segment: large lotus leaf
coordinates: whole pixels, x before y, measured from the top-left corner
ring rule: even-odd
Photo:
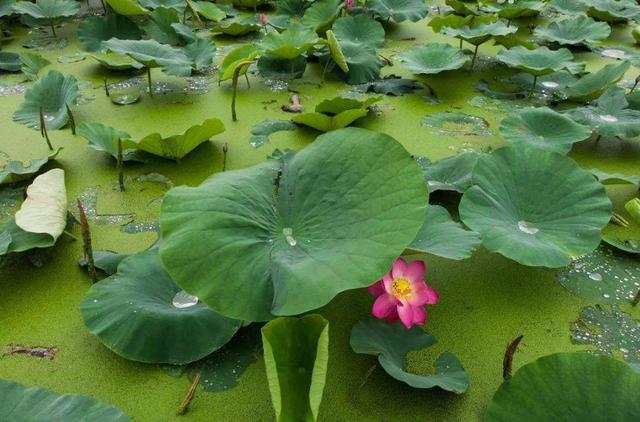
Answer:
[[[442,353],[435,362],[436,373],[429,375],[419,375],[406,372],[405,368],[405,357],[408,352],[419,350],[432,346],[437,341],[434,337],[426,333],[417,325],[408,330],[400,323],[392,324],[382,321],[360,321],[354,325],[351,332],[350,341],[351,348],[357,353],[378,356],[378,362],[390,376],[413,387],[426,389],[436,387],[457,393],[463,393],[467,390],[469,383],[469,377],[456,356],[448,352]]]
[[[280,0],[275,3],[276,4],[276,8],[275,12],[276,16],[284,16],[288,18],[302,18],[306,10],[306,9],[310,7],[310,2],[307,0]]]
[[[589,126],[592,130],[600,135],[613,137],[630,138],[640,135],[640,111],[627,108],[628,103],[625,97],[625,90],[615,87],[610,87],[597,101],[595,105],[588,106],[575,109],[570,112],[571,117],[579,122]]]
[[[585,1],[579,0],[551,0],[549,3],[552,8],[560,14],[571,15],[585,13],[589,7]]]
[[[419,157],[418,161],[423,171],[424,178],[430,193],[440,190],[451,191],[462,193],[468,189],[472,184],[472,172],[478,160],[480,154],[470,151],[449,157],[433,162],[423,157]]]
[[[591,134],[591,130],[587,127],[575,122],[565,115],[558,113],[547,107],[521,109],[501,121],[500,130],[502,137],[514,144],[524,145],[565,154],[571,150],[573,144],[587,139]]]
[[[148,9],[153,10],[160,8],[167,8],[172,9],[180,13],[184,13],[187,6],[185,0],[138,0],[139,3],[144,7]]]
[[[353,90],[364,93],[371,92],[393,96],[401,96],[412,93],[417,90],[425,88],[425,86],[416,80],[402,78],[392,74],[379,79],[355,86]]]
[[[526,48],[521,46],[517,46],[506,50],[502,50],[497,54],[496,58],[510,67],[523,70],[535,76],[540,76],[566,69],[572,73],[577,73],[585,69],[583,64],[573,62],[573,55],[568,49],[564,48],[557,50],[551,50],[545,46],[532,50]]]
[[[580,14],[575,17],[551,22],[546,28],[542,27],[537,27],[534,32],[535,36],[550,42],[555,42],[562,45],[573,45],[601,41],[609,37],[611,30],[610,26],[604,22],[598,22],[584,15]]]
[[[119,264],[117,274],[93,285],[82,302],[80,309],[87,328],[107,347],[117,354],[127,359],[149,363],[187,364],[200,359],[219,349],[231,339],[240,326],[242,322],[224,317],[216,313],[195,298],[189,296],[177,286],[163,268],[156,248],[126,258]]]
[[[13,6],[15,5],[16,1],[17,0],[0,0],[0,17],[10,16],[14,13]]]
[[[25,14],[37,19],[44,19],[49,20],[57,18],[74,16],[76,14],[80,11],[80,4],[73,0],[36,0],[35,3],[27,1],[18,1],[13,7],[14,13]]]
[[[265,363],[272,402],[278,422],[316,421],[326,381],[329,352],[329,322],[320,315],[313,314],[300,317],[280,317],[269,322],[261,328]]]
[[[581,352],[561,353],[545,356],[520,368],[510,379],[502,384],[494,396],[485,416],[487,422],[518,421],[631,421],[636,420],[640,407],[638,396],[640,389],[640,374],[627,364],[609,357]]]
[[[207,141],[213,136],[223,132],[225,130],[223,122],[216,118],[206,120],[202,123],[190,127],[184,133],[171,136],[165,137],[158,133],[153,133],[144,137],[139,140],[128,139],[123,142],[123,147],[141,150],[159,156],[175,160],[180,160],[201,144]]]
[[[268,33],[262,40],[261,44],[266,54],[276,56],[280,58],[291,60],[310,50],[313,46],[321,41],[314,31],[303,28],[296,27],[292,27],[280,33],[276,31]]]
[[[118,408],[105,404],[87,396],[66,394],[61,395],[47,389],[35,387],[27,387],[14,382],[0,380],[0,420],[7,421],[17,421],[42,422],[55,421],[128,422],[129,418]]]
[[[207,1],[188,1],[188,4],[190,7],[198,16],[214,22],[218,22],[226,18],[227,14],[215,4]]]
[[[0,51],[0,70],[3,70],[11,72],[17,72],[21,70],[21,64],[20,55],[16,53],[10,52]]]
[[[316,112],[332,115],[336,115],[344,111],[355,109],[367,108],[376,103],[382,100],[382,96],[373,96],[358,98],[353,98],[338,96],[333,98],[324,100],[315,107]]]
[[[103,53],[99,52],[95,52],[88,55],[91,57],[103,66],[108,69],[115,70],[121,70],[140,69],[144,68],[144,65],[138,62],[129,56],[127,55],[110,52]]]
[[[328,132],[347,127],[352,123],[368,114],[368,110],[364,108],[343,111],[335,115],[328,115],[317,112],[308,112],[295,115],[292,119],[293,122],[307,126],[323,132]]]
[[[588,74],[577,81],[569,85],[566,90],[566,94],[569,99],[579,101],[586,101],[594,99],[598,97],[611,85],[619,81],[624,75],[632,64],[626,60],[618,64],[608,64],[604,66],[596,72]]]
[[[36,53],[28,52],[24,52],[20,54],[21,66],[21,70],[28,80],[34,81],[38,79],[38,75],[41,69],[52,63],[50,61],[44,58],[40,55]]]
[[[377,15],[385,19],[392,19],[397,23],[409,20],[412,22],[416,22],[427,16],[429,10],[426,4],[423,0],[366,0],[366,7],[371,10]]]
[[[98,51],[102,49],[102,42],[112,38],[137,40],[141,38],[141,32],[135,23],[125,16],[115,14],[104,16],[93,16],[83,19],[78,27],[78,39],[83,48],[88,51]]]
[[[55,158],[61,149],[60,147],[46,157],[32,160],[26,165],[20,161],[12,161],[6,164],[0,171],[0,185],[13,183],[29,179],[43,167],[46,163]]]
[[[517,27],[513,26],[508,26],[502,21],[483,23],[485,22],[479,21],[480,23],[471,26],[465,25],[455,28],[446,26],[442,27],[441,32],[446,35],[464,40],[473,45],[479,45],[487,41],[492,37],[499,36],[504,36],[515,33],[517,31]]]
[[[269,142],[270,135],[282,131],[292,131],[296,129],[296,125],[289,120],[278,120],[269,119],[256,123],[251,129],[251,134],[252,136],[248,142],[255,148],[259,148]]]
[[[460,50],[448,44],[440,43],[430,43],[425,46],[410,49],[404,52],[400,57],[407,69],[416,74],[436,74],[445,71],[459,69],[469,60],[462,54]]]
[[[179,76],[190,76],[192,69],[192,63],[182,50],[166,45],[161,44],[154,40],[122,40],[113,38],[103,43],[103,47],[113,52],[126,55],[150,68],[157,67],[162,67],[164,72],[170,75]]]
[[[19,123],[35,129],[40,128],[40,111],[42,111],[46,128],[51,130],[61,128],[67,124],[68,120],[68,116],[67,107],[74,106],[78,95],[78,86],[76,78],[71,75],[65,76],[59,72],[51,69],[46,75],[34,83],[25,93],[24,101],[16,111],[13,116],[13,120]]]
[[[219,79],[221,81],[232,79],[233,74],[238,66],[245,62],[253,60],[258,56],[259,52],[257,46],[253,44],[247,44],[237,47],[228,53],[223,60],[218,71]],[[248,71],[248,66],[244,65],[244,69],[240,71],[239,76],[244,74]]]
[[[344,2],[340,0],[319,0],[312,3],[310,7],[306,9],[301,22],[303,26],[315,31],[321,35],[325,33],[332,26],[338,15]]]
[[[22,252],[37,248],[48,248],[54,245],[56,240],[47,234],[26,232],[16,225],[14,218],[10,218],[0,224],[0,255],[17,252]]]
[[[238,36],[245,35],[252,32],[256,32],[262,30],[262,25],[255,20],[247,19],[228,19],[219,22],[215,22],[212,27],[212,32],[233,36]]]
[[[574,260],[556,276],[560,284],[577,295],[593,302],[607,304],[618,304],[632,302],[639,290],[640,276],[638,269],[640,265],[640,260],[630,255],[615,250],[611,247],[603,244],[594,251]]]
[[[596,168],[593,168],[589,171],[595,176],[598,181],[604,185],[629,184],[635,185],[636,187],[640,187],[640,175],[626,175],[619,173],[608,173]]]
[[[131,16],[147,14],[149,11],[138,4],[136,0],[105,0],[108,5],[118,14],[126,16]]]
[[[539,149],[522,147],[506,147],[479,158],[473,173],[473,186],[464,193],[459,207],[462,220],[467,226],[481,234],[484,247],[525,265],[552,267],[566,266],[573,258],[593,251],[599,243],[602,229],[609,221],[612,209],[611,203],[602,185],[596,181],[590,173],[582,169],[571,159],[560,154]]]
[[[20,208],[15,215],[15,221],[17,226],[28,233],[47,234],[51,236],[54,240],[60,236],[66,227],[67,219],[67,202],[64,175],[64,170],[60,169],[53,169],[36,177],[33,182],[27,189],[26,194],[27,196]]]
[[[433,31],[438,33],[442,31],[443,28],[457,28],[470,25],[472,20],[474,19],[474,15],[464,16],[458,16],[454,14],[448,14],[446,15],[438,15],[431,18],[428,24],[433,30]]]
[[[445,0],[445,4],[453,9],[454,15],[463,16],[472,16],[477,14],[477,11],[472,9],[472,8],[467,6],[464,1],[460,0]]]
[[[293,59],[285,59],[277,56],[269,55],[263,55],[258,59],[257,66],[260,74],[263,78],[278,80],[290,80],[300,78],[302,77],[306,69],[307,61],[305,56],[298,56]]]
[[[326,33],[327,39],[327,43],[331,57],[342,71],[346,73],[349,72],[348,64],[337,39],[334,34],[332,30],[327,30]]]
[[[192,62],[193,70],[200,71],[209,67],[212,65],[214,55],[217,47],[211,42],[205,39],[199,38],[188,44],[183,50],[188,59]]]
[[[267,0],[231,0],[231,4],[235,7],[242,8],[250,8],[255,10],[257,7],[263,4],[267,3]]]
[[[124,140],[132,138],[128,133],[99,123],[82,123],[77,128],[77,134],[87,139],[89,146],[98,151],[107,152],[115,158],[117,158],[118,152],[118,140]],[[123,151],[125,161],[130,151]]]
[[[175,9],[163,7],[157,7],[149,16],[149,18],[143,28],[147,36],[157,41],[162,44],[175,45],[179,44],[183,41],[181,37],[176,31],[172,25],[175,24],[180,23],[180,16]],[[123,39],[115,35],[116,38]]]
[[[109,276],[115,274],[120,263],[126,258],[133,254],[120,254],[116,252],[109,251],[103,250],[105,251],[93,251],[93,257],[95,268],[103,272]],[[88,264],[87,259],[83,256],[78,261],[79,265],[86,268]]]
[[[380,69],[384,66],[384,62],[379,58],[376,50],[368,47],[364,45],[347,40],[343,41],[338,41],[349,70],[347,74],[347,83],[354,85],[362,84],[376,80],[380,78]]]
[[[587,3],[589,7],[586,14],[598,20],[613,22],[623,22],[629,20],[637,20],[640,16],[640,7],[634,0],[589,0],[584,3]]]
[[[358,15],[354,16],[347,16],[337,19],[332,28],[337,39],[341,42],[349,41],[353,43],[367,46],[371,48],[379,48],[384,45],[385,37],[385,31],[381,24],[365,15]]]
[[[327,303],[339,292],[368,285],[387,271],[390,264],[414,238],[423,221],[426,204],[426,189],[420,169],[403,147],[389,136],[362,129],[348,128],[322,135],[301,151],[242,170],[218,173],[196,188],[179,187],[168,192],[163,202],[160,220],[162,234],[161,257],[166,268],[179,285],[197,296],[217,312],[230,317],[252,321],[269,319],[274,315],[292,315],[315,309]]]
[[[480,235],[476,232],[465,230],[462,225],[452,220],[448,211],[443,207],[436,205],[428,205],[426,213],[425,222],[419,231],[416,237],[408,248],[412,251],[423,253],[428,253],[450,259],[460,260],[470,257],[473,250],[477,248],[481,243]]]
[[[539,14],[545,6],[545,2],[534,0],[514,0],[516,1],[491,2],[483,6],[488,11],[494,13],[501,17],[509,20],[518,18],[535,16]]]

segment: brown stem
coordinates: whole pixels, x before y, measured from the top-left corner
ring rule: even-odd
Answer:
[[[199,386],[201,375],[199,371],[195,376],[193,381],[184,398],[176,410],[176,415],[181,415],[185,414],[195,394],[198,384]]]
[[[83,250],[84,256],[87,262],[88,271],[91,278],[94,283],[98,281],[97,276],[93,254],[92,247],[92,243],[90,229],[88,221],[85,210],[80,200],[77,197],[77,207],[79,212],[79,216],[81,232],[83,241]]]
[[[231,107],[232,111],[232,120],[237,122],[236,105],[237,87],[239,75],[242,69],[246,66],[250,65],[255,62],[252,60],[244,61],[238,64],[233,73],[232,82],[232,88],[233,90]]]
[[[503,360],[503,380],[506,381],[510,379],[512,371],[513,357],[520,343],[523,338],[523,335],[520,335],[513,340],[508,346],[505,352]]]

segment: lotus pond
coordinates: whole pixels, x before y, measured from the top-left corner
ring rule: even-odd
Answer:
[[[399,421],[636,421],[640,412],[640,8],[634,0],[437,0],[238,0],[214,2],[201,0],[0,0],[0,339],[0,421]]]

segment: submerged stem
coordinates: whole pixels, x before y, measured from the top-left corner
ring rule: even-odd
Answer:
[[[222,149],[223,151],[223,162],[222,169],[223,173],[226,169],[226,167],[228,148],[228,143],[225,142],[223,145]]]
[[[151,76],[151,68],[149,67],[147,67],[147,77],[149,93],[150,97],[153,97],[153,90]]]
[[[636,78],[634,84],[631,88],[630,91],[630,93],[634,93],[633,92],[637,86],[640,82],[640,76],[639,76],[637,77]]]
[[[53,19],[49,20],[50,27],[52,32],[52,34],[56,39],[57,37],[57,35],[55,29],[54,21],[52,20]]]
[[[530,93],[529,93],[528,97],[531,97],[535,91],[536,86],[537,82],[537,75],[534,75],[533,77],[533,81]]]
[[[89,226],[85,210],[79,198],[76,199],[77,207],[79,212],[79,216],[81,231],[83,242],[83,250],[84,256],[87,262],[88,271],[91,278],[94,283],[97,282],[97,275],[93,256],[91,235]]]
[[[68,117],[71,129],[73,135],[76,135],[76,123],[74,117],[68,104],[65,104],[66,110]]]
[[[123,150],[122,139],[119,137],[117,147],[117,164],[118,176],[119,188],[121,192],[125,191],[124,180],[124,175],[123,154]]]
[[[476,59],[479,46],[480,45],[476,45],[474,51],[473,55],[470,69],[473,70]]]
[[[42,107],[39,108],[40,120],[40,127],[41,135],[46,141],[48,147],[52,152],[54,149],[49,138],[46,126],[43,109]]]
[[[505,352],[503,360],[503,380],[506,381],[511,378],[513,358],[518,346],[523,338],[523,335],[520,335],[513,340],[508,346]]]
[[[239,75],[243,68],[250,65],[255,62],[252,60],[240,62],[234,70],[232,80],[232,91],[233,89],[231,106],[232,114],[232,120],[237,122],[236,105],[237,87]]]
[[[104,87],[105,93],[107,97],[110,97],[110,94],[106,78],[105,77],[103,81],[104,83]]]
[[[195,376],[193,381],[185,396],[183,400],[177,408],[175,413],[178,415],[182,415],[186,413],[187,409],[195,394],[198,384],[199,386],[201,375],[199,371]]]

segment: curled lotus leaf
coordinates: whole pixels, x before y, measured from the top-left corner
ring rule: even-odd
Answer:
[[[556,21],[552,21],[547,27],[537,27],[534,32],[536,36],[546,41],[553,42],[563,45],[574,45],[601,41],[609,37],[611,30],[610,26],[605,22],[598,22],[587,16],[581,14],[574,17]]]

